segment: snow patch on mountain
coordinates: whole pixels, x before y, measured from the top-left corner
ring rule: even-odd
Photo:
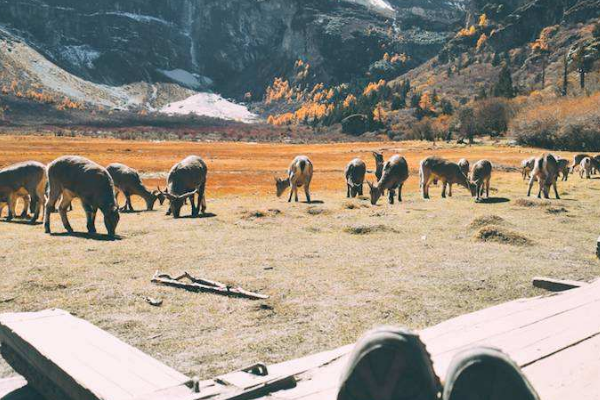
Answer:
[[[73,65],[80,66],[78,67],[94,68],[94,61],[100,57],[101,53],[88,45],[81,45],[77,46],[73,45],[63,46],[60,51],[60,55],[68,62]]]
[[[193,74],[188,71],[182,69],[166,70],[159,69],[158,71],[165,76],[173,81],[182,85],[189,88],[196,89],[200,89],[209,87],[214,83],[211,79],[197,74]]]
[[[394,12],[394,8],[385,0],[344,0],[347,2],[359,4],[365,6],[369,8],[373,8],[379,11],[390,12]]]
[[[218,118],[243,122],[254,122],[258,119],[257,115],[249,111],[245,106],[231,102],[216,94],[210,93],[199,93],[181,101],[171,103],[161,109],[160,112],[172,115],[186,115],[191,114]]]

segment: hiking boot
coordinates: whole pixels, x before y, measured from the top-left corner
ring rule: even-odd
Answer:
[[[520,369],[507,355],[500,351],[492,348],[479,347],[463,351],[454,357],[448,369],[447,378],[444,385],[443,400],[539,400],[539,397]]]
[[[436,400],[440,389],[439,379],[434,373],[430,357],[418,336],[410,331],[399,328],[389,327],[382,327],[366,333],[357,343],[352,353],[348,364],[342,374],[337,400]]]

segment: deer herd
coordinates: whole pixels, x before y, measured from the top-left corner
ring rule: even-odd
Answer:
[[[79,199],[86,214],[88,233],[96,233],[95,220],[98,209],[102,212],[106,229],[110,237],[115,235],[121,211],[134,211],[130,196],[137,195],[145,201],[147,210],[152,210],[157,200],[162,205],[166,200],[170,203],[166,214],[179,219],[183,205],[189,202],[191,206],[191,215],[195,217],[206,212],[205,190],[208,168],[203,159],[197,156],[190,156],[175,164],[168,173],[166,189],[148,190],[136,170],[123,164],[114,163],[104,167],[88,159],[77,156],[63,156],[46,165],[35,161],[24,162],[11,165],[0,170],[0,218],[4,208],[8,207],[7,221],[17,218],[29,219],[31,223],[35,223],[44,209],[44,228],[46,233],[51,233],[50,220],[58,202],[58,211],[64,227],[69,233],[74,232],[67,218],[73,199]],[[452,196],[452,185],[456,184],[466,188],[477,201],[489,196],[491,178],[493,166],[489,160],[480,160],[471,166],[468,160],[462,159],[456,163],[436,156],[431,156],[422,160],[419,167],[420,190],[424,199],[428,199],[430,185],[442,184],[441,197]],[[571,164],[566,159],[550,154],[525,159],[521,164],[523,180],[529,179],[527,196],[530,196],[535,181],[539,183],[538,197],[548,198],[551,187],[558,200],[557,182],[559,175],[564,182],[578,167],[580,176],[588,179],[600,169],[600,156],[577,154]],[[371,204],[375,205],[387,190],[388,203],[393,204],[397,194],[398,201],[402,202],[402,189],[409,176],[409,168],[406,159],[400,155],[393,155],[385,162],[382,153],[372,152],[375,162],[375,182],[367,181]],[[313,164],[307,156],[298,156],[291,162],[285,178],[275,178],[276,193],[278,198],[290,187],[288,202],[298,201],[298,189],[303,188],[307,202],[311,202],[310,186],[313,175]],[[346,193],[348,198],[362,196],[367,170],[366,162],[356,157],[345,167]],[[23,200],[23,212],[16,216],[16,204],[18,199]],[[125,205],[119,209],[118,198],[121,192],[125,198]]]

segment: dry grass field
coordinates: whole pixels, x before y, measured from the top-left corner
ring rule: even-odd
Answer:
[[[526,185],[514,169],[524,157],[541,151],[490,143],[471,147],[422,143],[378,143],[291,145],[223,143],[161,143],[106,140],[0,136],[0,166],[32,158],[46,163],[61,154],[82,154],[102,164],[119,161],[142,170],[152,186],[162,181],[171,164],[189,154],[203,155],[209,165],[208,210],[214,217],[175,220],[164,215],[165,206],[155,211],[123,214],[118,228],[119,240],[107,241],[84,235],[66,236],[56,214],[53,219],[54,236],[44,235],[42,226],[0,221],[0,231],[4,251],[0,253],[0,312],[36,310],[57,307],[73,312],[185,373],[206,378],[259,361],[276,362],[350,343],[366,330],[378,324],[399,324],[418,329],[454,316],[519,297],[543,293],[531,287],[531,278],[538,275],[585,280],[599,275],[600,265],[594,254],[600,219],[600,179],[581,180],[577,175],[558,185],[562,200],[525,200]],[[407,157],[412,173],[401,204],[371,206],[366,198],[346,200],[342,169],[351,158],[361,155],[373,169],[371,149],[383,150],[386,156],[398,151]],[[432,200],[422,200],[418,192],[417,166],[420,159],[435,153],[455,160],[489,158],[501,170],[492,177],[492,202],[476,204],[464,188],[455,188],[453,198],[440,199],[440,187],[431,189]],[[238,285],[271,296],[267,301],[254,301],[194,293],[153,285],[150,280],[156,270],[177,274],[185,270],[199,276]],[[283,174],[292,155],[306,153],[314,162],[313,204],[290,204],[274,196],[273,176]],[[70,215],[74,229],[81,232],[86,225],[79,203]],[[149,306],[143,296],[163,299],[162,307]],[[0,377],[12,374],[8,366],[0,362]],[[105,232],[100,219],[99,232]]]

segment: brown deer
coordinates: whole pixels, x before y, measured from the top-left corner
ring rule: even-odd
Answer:
[[[363,185],[366,172],[366,165],[364,161],[359,158],[356,158],[349,162],[345,170],[346,183],[347,187],[347,198],[353,198],[358,195],[363,196]]]
[[[583,153],[579,153],[574,156],[573,161],[570,167],[571,173],[574,173],[575,169],[575,168],[580,166],[582,160],[587,157],[591,158],[591,156],[587,154]]]
[[[562,158],[558,156],[559,157],[556,157],[559,174],[561,175],[561,181],[567,181],[570,171],[569,160],[567,159]]]
[[[399,155],[393,155],[383,166],[381,179],[375,184],[368,182],[370,189],[371,204],[375,205],[380,197],[388,190],[388,202],[394,205],[395,190],[398,189],[398,201],[402,202],[402,189],[403,185],[409,176],[409,170],[407,162],[405,158]]]
[[[31,198],[27,192],[21,189],[16,193],[17,199],[23,199],[23,208],[19,218],[25,219],[30,218],[29,211],[31,207]],[[9,192],[11,191],[6,188],[0,188],[0,219],[4,208],[8,206]]]
[[[529,182],[527,196],[530,196],[532,187],[536,179],[538,180],[539,184],[538,198],[541,198],[542,191],[545,198],[549,199],[549,192],[551,185],[554,189],[555,195],[557,199],[560,199],[557,189],[558,169],[558,164],[556,158],[550,154],[544,154],[536,159],[534,166]]]
[[[442,181],[442,197],[446,198],[446,186],[449,185],[449,196],[452,197],[452,184],[458,184],[470,190],[472,196],[475,196],[475,186],[470,183],[467,176],[463,172],[457,163],[452,162],[436,156],[430,156],[421,161],[420,166],[420,182],[423,198],[429,199],[429,186],[437,179]]]
[[[114,183],[108,171],[103,167],[88,159],[77,156],[63,156],[50,163],[47,170],[48,182],[48,198],[46,202],[44,224],[46,234],[51,232],[50,223],[51,213],[56,211],[56,203],[61,200],[58,210],[64,227],[69,233],[73,232],[67,216],[67,211],[73,199],[79,198],[86,213],[88,234],[96,234],[95,221],[98,208],[103,213],[105,226],[109,236],[115,236],[120,216],[114,193]]]
[[[535,163],[535,161],[536,157],[530,157],[522,161],[521,165],[522,169],[522,174],[523,180],[525,180],[529,178],[532,170],[533,170]]]
[[[46,167],[41,163],[34,161],[28,161],[9,166],[0,170],[0,185],[5,199],[8,206],[8,215],[7,220],[11,220],[16,217],[16,202],[18,198],[22,198],[26,196],[30,196],[33,215],[30,220],[31,224],[38,220],[45,197],[46,177]],[[20,215],[27,216],[27,203],[24,212]]]
[[[483,195],[484,189],[485,189],[486,198],[490,199],[489,198],[489,193],[492,170],[493,167],[491,162],[485,159],[483,159],[474,164],[473,169],[471,175],[471,182],[475,185],[476,195],[476,201],[480,201]]]
[[[203,215],[206,211],[206,205],[205,190],[208,170],[206,164],[201,157],[192,155],[186,158],[173,166],[168,174],[166,191],[159,191],[169,202],[169,209],[166,215],[173,215],[174,218],[180,218],[181,209],[187,199],[189,199],[191,204],[191,217],[197,217],[200,211]],[[195,195],[198,194],[197,206],[195,202]]]
[[[166,197],[157,190],[149,191],[143,184],[139,174],[136,170],[123,164],[118,163],[114,163],[107,166],[107,170],[113,179],[116,191],[115,195],[118,203],[118,199],[119,193],[123,193],[126,199],[126,203],[119,211],[134,211],[131,200],[131,195],[136,195],[142,197],[146,204],[147,211],[152,211],[157,199],[162,206]]]
[[[279,198],[282,195],[288,187],[291,187],[290,195],[287,202],[291,202],[293,196],[296,202],[298,202],[298,188],[304,186],[307,203],[311,203],[310,190],[310,185],[313,174],[313,165],[309,158],[305,156],[297,156],[290,165],[288,169],[288,178],[275,178],[276,189],[276,193]]]
[[[585,174],[586,179],[591,179],[592,164],[592,160],[590,157],[586,157],[581,160],[580,165],[579,174],[581,179],[582,178],[583,179]]]

